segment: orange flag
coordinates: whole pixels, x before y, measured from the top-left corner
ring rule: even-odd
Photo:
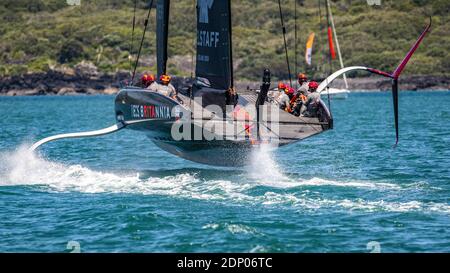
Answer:
[[[332,59],[336,59],[336,53],[334,48],[333,39],[332,30],[330,26],[328,29],[328,38],[329,42],[330,54]]]

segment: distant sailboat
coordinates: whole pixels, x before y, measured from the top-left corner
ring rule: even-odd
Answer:
[[[344,66],[342,56],[339,43],[337,36],[334,22],[329,1],[326,1],[327,9],[327,23],[330,25],[327,29],[327,34],[329,49],[330,50],[329,55],[330,60],[336,58],[336,53],[334,48],[333,39],[333,35],[335,40],[338,55],[340,63],[341,69],[345,67]],[[322,96],[326,98],[329,96],[336,99],[347,99],[349,92],[347,79],[345,73],[343,76],[345,84],[345,89],[341,89],[329,87],[327,87],[326,92],[322,92]],[[313,50],[315,39],[315,34],[313,31],[308,37],[306,45],[305,57],[305,61],[308,66],[312,66],[312,60]],[[330,64],[331,67],[331,61]]]
[[[331,8],[329,0],[326,0],[328,22],[331,24],[331,30],[328,27],[328,36],[330,47],[330,52],[332,59],[335,59],[335,54],[333,44],[332,36],[334,36],[334,40],[336,45],[338,56],[341,68],[342,69],[344,68],[344,64],[337,35]],[[328,87],[327,91],[322,93],[322,96],[326,97],[330,96],[331,98],[338,99],[346,99],[350,93],[347,79],[344,72],[343,77],[345,85],[345,89],[343,89]],[[332,35],[331,33],[332,29]]]

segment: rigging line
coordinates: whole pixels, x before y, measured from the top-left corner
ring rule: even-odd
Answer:
[[[301,119],[299,120],[302,120],[304,124],[310,127],[316,132],[320,133],[320,130],[315,127],[314,125],[317,125],[306,121],[303,119],[299,117],[297,117]],[[267,129],[273,133],[278,137],[281,138],[281,136],[275,132],[265,124],[267,124],[267,122],[262,122],[261,125],[265,127]]]
[[[271,132],[277,137],[280,139],[281,138],[280,135],[275,132],[270,128],[267,126],[265,125],[267,124],[262,123],[262,127],[263,126]]]
[[[262,123],[261,125],[265,127],[267,129],[277,137],[280,139],[282,139],[282,137],[266,125],[266,123]],[[311,125],[308,126],[310,126],[318,133],[322,132],[316,129],[316,128]],[[304,139],[305,138],[294,138],[298,140]]]
[[[339,61],[342,69],[343,67],[344,69],[344,65],[340,48],[340,46],[336,30],[334,22],[333,15],[331,8],[330,2],[328,2],[328,6],[331,24],[333,32],[336,45],[338,53]],[[344,72],[343,77],[346,88],[347,89],[349,88],[346,75]]]
[[[329,66],[330,71],[329,72],[330,76],[332,73],[332,63],[331,48],[333,40],[329,41],[329,53],[328,51],[329,62],[330,68]],[[326,80],[327,85],[327,89],[328,105],[328,109],[331,113],[331,102],[328,83],[328,76]],[[327,29],[328,31],[330,28],[330,21],[329,10],[330,9],[326,8],[326,9]],[[329,5],[329,0],[325,0],[325,3],[326,7]]]
[[[323,76],[322,70],[323,64],[325,61],[323,60],[327,57],[323,54],[324,49],[325,51],[325,46],[323,46],[320,35],[319,37],[318,35],[316,44],[318,45],[318,50],[317,52],[319,53],[318,60],[318,66],[316,66],[316,72],[319,73],[319,77]],[[321,0],[318,0],[318,9],[319,29],[319,33],[321,33],[323,29],[322,17],[321,4]]]
[[[228,17],[229,22],[228,23],[229,29],[228,33],[229,37],[229,44],[230,42],[229,49],[229,54],[230,62],[229,66],[230,72],[230,82],[231,88],[235,88],[234,81],[234,73],[233,54],[233,41],[232,22],[232,9],[231,4],[232,6],[231,0],[228,0]]]
[[[285,48],[286,60],[288,68],[288,72],[289,76],[290,86],[292,86],[292,79],[290,66],[288,52],[286,37],[286,28],[284,24],[284,19],[281,6],[281,0],[278,0],[281,23],[283,31],[284,46]]]
[[[315,128],[314,124],[304,119],[303,117],[299,116],[298,118],[304,123],[310,127],[315,131],[319,132],[319,130]]]
[[[294,44],[295,62],[295,72],[296,78],[298,75],[298,38],[297,19],[297,0],[294,0],[294,5],[295,29],[295,40]],[[299,88],[298,83],[298,81],[296,81],[296,89],[298,89]]]
[[[154,0],[151,0],[147,17],[144,23],[144,29],[140,45],[137,57],[134,68],[132,78],[131,84],[132,82],[133,84],[136,72],[136,71],[139,61],[145,37],[151,12]]]
[[[134,42],[136,19],[137,1],[138,0],[134,0],[134,7],[133,16],[132,27],[132,31],[131,38],[129,56],[130,54],[129,60],[130,58],[130,74],[133,68],[133,63],[132,58]],[[132,83],[132,81],[130,81],[129,85],[133,84]]]
[[[195,33],[192,38],[193,38],[192,48],[191,53],[191,79],[195,78],[194,77],[194,55],[196,51],[196,42],[197,37],[196,32],[196,26],[194,23],[194,29],[192,33]],[[193,6],[196,13],[197,13],[197,7],[196,0],[193,0]]]

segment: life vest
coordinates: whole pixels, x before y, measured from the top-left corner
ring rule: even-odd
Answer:
[[[292,105],[297,101],[298,95],[294,95],[290,101],[291,106]]]

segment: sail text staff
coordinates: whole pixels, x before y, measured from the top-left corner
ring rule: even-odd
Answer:
[[[217,48],[219,41],[219,32],[202,31],[198,31],[198,38],[197,45],[203,47],[213,47]]]

